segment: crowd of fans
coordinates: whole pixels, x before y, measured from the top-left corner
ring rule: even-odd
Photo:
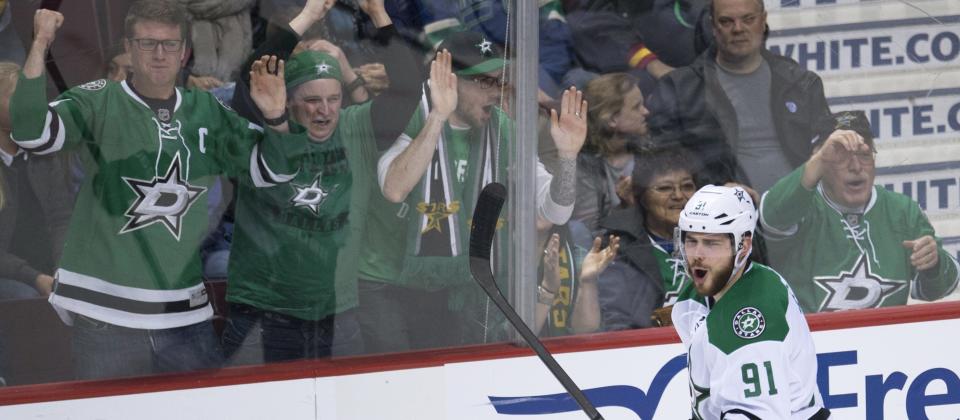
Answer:
[[[491,182],[509,183],[508,160],[514,139],[509,39],[511,15],[501,0],[273,0],[143,0],[131,4],[118,45],[104,52],[103,79],[48,94],[46,55],[67,15],[38,9],[31,39],[23,43],[6,27],[11,7],[0,0],[0,46],[4,44],[0,78],[0,300],[46,297],[73,331],[74,370],[80,380],[309,358],[391,352],[502,341],[509,326],[470,277],[467,249],[473,208],[481,187]],[[739,185],[759,204],[761,227],[750,259],[781,272],[807,313],[906,304],[908,298],[935,301],[953,292],[960,276],[956,260],[943,249],[923,211],[909,198],[874,185],[877,148],[863,112],[830,113],[819,76],[763,48],[769,30],[762,0],[540,0],[539,95],[542,116],[535,183],[539,266],[534,330],[545,336],[652,327],[670,322],[664,312],[691,281],[675,239],[681,211],[700,186]],[[215,329],[204,279],[226,281],[226,322]],[[509,221],[502,216],[492,255],[498,278],[506,279]]]

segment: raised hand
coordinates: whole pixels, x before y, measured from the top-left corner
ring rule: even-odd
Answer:
[[[336,0],[307,0],[306,4],[299,14],[290,21],[289,25],[297,34],[302,36],[313,24],[323,19],[335,3]]]
[[[903,241],[902,246],[911,252],[910,259],[911,264],[917,271],[924,271],[936,267],[939,261],[939,255],[936,241],[930,234],[913,240]]]
[[[365,88],[372,94],[376,95],[386,90],[389,86],[389,79],[384,65],[380,63],[369,63],[360,66],[354,69],[355,73],[364,78],[366,82]]]
[[[857,132],[850,130],[834,130],[820,147],[810,158],[807,162],[800,183],[808,190],[812,190],[824,175],[827,169],[827,165],[834,165],[841,164],[852,158],[859,159],[859,155],[872,153],[871,149]]]
[[[559,269],[559,234],[553,233],[547,242],[543,257],[543,277],[540,285],[548,292],[555,295],[558,291],[561,285]]]
[[[597,280],[599,276],[609,265],[618,253],[620,240],[619,236],[610,235],[610,241],[606,248],[601,249],[601,237],[595,237],[592,248],[583,261],[581,273],[581,280],[584,282],[592,282]]]
[[[828,138],[823,145],[813,157],[829,163],[842,163],[854,155],[862,153],[871,153],[870,147],[865,142],[863,138],[857,132],[849,130],[835,130]]]
[[[380,28],[391,24],[392,22],[385,9],[384,0],[356,0],[359,7],[363,12],[369,16],[376,27]]]
[[[446,50],[439,51],[435,59],[431,63],[429,84],[431,96],[432,112],[445,121],[456,108],[458,102],[457,83],[457,76],[451,71],[452,65],[452,59],[451,54]]]
[[[316,21],[323,19],[336,2],[336,0],[307,0],[301,13],[313,20]]]
[[[47,47],[51,44],[55,38],[57,30],[62,26],[64,19],[63,15],[59,12],[45,9],[39,9],[35,12],[34,21],[34,42],[43,42]]]
[[[563,92],[561,100],[561,108],[559,113],[551,108],[551,122],[550,133],[558,152],[558,156],[562,159],[575,159],[586,139],[588,103],[582,97],[582,91],[578,91],[575,87],[571,87]]]
[[[250,72],[250,90],[251,96],[265,118],[270,119],[278,118],[283,114],[286,104],[286,92],[284,80],[284,74],[285,62],[274,56],[264,56],[253,62]]]

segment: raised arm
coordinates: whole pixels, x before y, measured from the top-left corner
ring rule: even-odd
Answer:
[[[332,7],[336,0],[308,0],[299,14],[286,25],[270,25],[267,31],[268,37],[251,55],[242,67],[231,106],[240,116],[262,125],[263,118],[250,96],[250,81],[249,70],[254,62],[265,56],[276,56],[280,59],[284,60],[288,59],[299,41],[301,36],[312,25],[325,17],[326,14]]]
[[[556,173],[551,175],[542,177],[538,174],[538,218],[547,222],[558,225],[566,223],[572,213],[576,194],[575,181],[576,176],[577,156],[585,140],[587,123],[586,116],[588,109],[587,101],[582,99],[582,91],[578,91],[574,86],[562,92],[560,112],[551,109],[551,121],[550,134],[557,149],[558,159]],[[539,183],[548,180],[549,190]]]
[[[34,21],[34,39],[23,68],[24,76],[29,79],[40,77],[44,73],[45,59],[48,50],[55,38],[57,31],[63,23],[64,19],[63,15],[58,12],[45,9],[40,9],[35,12]]]
[[[371,118],[375,122],[374,128],[379,150],[386,150],[401,134],[415,111],[420,97],[420,85],[422,81],[420,66],[412,49],[399,35],[384,7],[384,0],[359,0],[358,3],[361,8],[371,19],[378,30],[372,41],[377,56],[382,58],[389,82],[389,88],[374,99],[371,105]]]
[[[601,324],[601,312],[599,304],[598,281],[599,276],[610,264],[618,253],[620,240],[618,236],[610,235],[609,245],[605,248],[601,248],[602,241],[600,236],[595,238],[591,250],[583,260],[580,279],[580,288],[576,300],[571,324],[574,334],[589,333],[598,330]]]
[[[451,72],[452,58],[450,53],[445,50],[438,53],[436,58],[431,64],[429,85],[430,89],[431,107],[421,130],[405,149],[398,154],[393,154],[388,151],[381,160],[381,164],[386,167],[386,173],[381,176],[381,189],[385,198],[394,203],[403,202],[422,177],[430,163],[441,134],[449,116],[456,108],[458,100],[456,75]]]

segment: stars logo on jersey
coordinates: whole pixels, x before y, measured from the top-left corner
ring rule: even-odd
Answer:
[[[460,205],[460,201],[454,201],[448,204],[441,202],[434,202],[428,203],[422,202],[417,204],[417,210],[422,214],[427,215],[427,222],[421,234],[429,233],[432,229],[442,233],[442,227],[441,222],[445,219],[459,211]]]
[[[492,54],[493,50],[492,49],[492,42],[489,41],[484,38],[482,38],[482,42],[476,45],[480,50],[481,55],[485,55]]]
[[[325,61],[320,62],[322,63],[316,65],[316,74],[318,75],[325,74],[329,74],[332,66],[328,65]]]
[[[294,196],[289,200],[296,207],[305,207],[315,215],[319,215],[319,209],[329,194],[337,189],[338,185],[333,186],[329,191],[325,191],[321,185],[322,172],[313,179],[312,184],[306,185],[290,184],[294,191]]]
[[[871,272],[868,260],[862,253],[851,270],[840,273],[836,276],[820,276],[814,277],[814,283],[825,291],[826,295],[820,305],[819,311],[831,311],[879,307],[890,296],[901,290],[908,283],[883,278]]]
[[[181,170],[180,155],[177,153],[166,172],[162,177],[155,176],[152,180],[142,180],[124,177],[123,179],[138,197],[125,213],[129,220],[119,233],[122,234],[134,231],[156,223],[161,223],[179,242],[183,217],[207,188],[192,185],[184,179]]]
[[[733,321],[733,328],[736,335],[745,339],[752,339],[762,334],[765,328],[765,321],[761,312],[757,309],[753,307],[746,307],[738,311],[735,315]]]
[[[100,90],[105,87],[107,83],[105,79],[98,79],[100,80],[91,81],[86,83],[79,86],[82,89],[92,91]]]

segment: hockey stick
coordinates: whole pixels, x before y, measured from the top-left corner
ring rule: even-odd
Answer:
[[[472,220],[470,239],[470,268],[473,277],[521,335],[526,342],[536,353],[541,360],[591,420],[604,420],[601,415],[543,345],[537,337],[523,321],[504,297],[497,285],[490,266],[490,251],[502,206],[506,198],[506,189],[502,184],[492,183],[485,186],[478,197]]]

